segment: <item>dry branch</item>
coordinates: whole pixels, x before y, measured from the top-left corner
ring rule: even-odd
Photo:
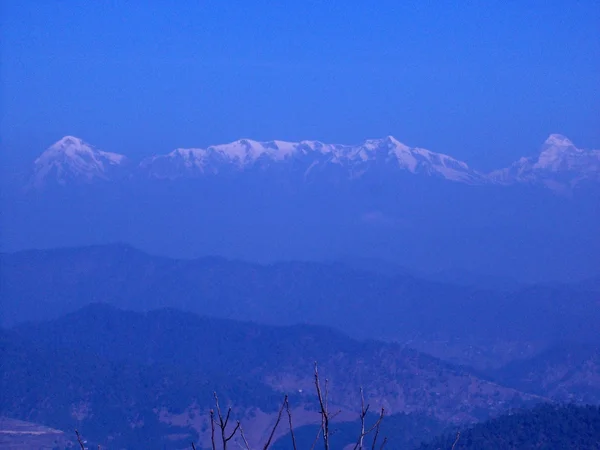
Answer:
[[[293,425],[292,420],[292,416],[288,399],[286,395],[286,397],[285,402],[288,419],[291,438],[292,442],[292,446],[293,450],[297,450],[297,447],[295,438]]]
[[[85,450],[85,447],[81,437],[78,431],[79,430],[75,430],[76,436],[77,436],[77,440],[81,448],[81,450]]]
[[[327,404],[327,397],[324,398],[322,393],[319,376],[317,363],[315,362],[314,366],[314,370],[315,384],[320,407],[321,419],[322,425],[324,446],[324,450],[330,450],[329,441],[329,418],[330,420]],[[325,385],[325,393],[327,396],[328,390],[328,381],[326,378]]]
[[[250,450],[250,447],[248,442],[243,431],[243,429],[239,421],[236,423],[238,423],[241,437],[245,445],[247,450]]]
[[[231,415],[232,409],[230,406],[227,411],[225,418],[222,413],[220,406],[218,397],[216,392],[213,393],[219,421],[218,425],[220,429],[221,434],[222,446],[222,450],[226,450],[228,442],[233,438],[240,427],[240,422],[238,421],[232,432],[228,436],[226,430]],[[211,421],[212,425],[213,435],[214,436],[214,412],[215,411],[211,410]],[[213,449],[215,448],[214,443],[214,437],[213,439]]]
[[[388,441],[388,438],[386,437],[384,437],[383,441],[380,447],[380,450],[383,450]]]
[[[375,434],[373,440],[372,446],[372,450],[375,450],[376,443],[379,433],[380,429],[380,425],[383,419],[385,412],[384,408],[382,406],[380,415],[377,421],[374,425],[368,432],[368,433],[375,429]]]
[[[318,441],[322,431],[323,429],[321,424],[321,427],[318,428],[316,436],[310,449],[310,450],[314,450],[315,447]]]
[[[267,450],[270,445],[275,433],[278,426],[281,420],[282,414],[285,407],[288,401],[288,397],[289,396],[285,395],[284,400],[279,410],[276,422],[274,426],[271,431],[270,435],[267,442],[266,443],[263,448],[263,450]]]
[[[457,435],[455,440],[451,448],[451,450],[454,450],[460,438],[460,432],[461,431],[457,432]]]
[[[215,437],[215,428],[214,411],[212,408],[210,411],[211,432],[211,438],[212,450],[216,450]]]

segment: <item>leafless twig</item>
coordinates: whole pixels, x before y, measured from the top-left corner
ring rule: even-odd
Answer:
[[[288,416],[288,420],[291,438],[292,442],[292,446],[293,450],[297,450],[297,447],[295,438],[293,425],[292,420],[292,416],[290,408],[289,401],[288,397],[286,396],[285,402],[286,410]]]
[[[460,432],[461,431],[457,432],[457,435],[455,440],[451,448],[451,450],[454,450],[460,438]]]
[[[332,420],[340,414],[341,414],[342,410],[340,410],[342,409],[338,410],[329,416],[330,421]]]
[[[328,400],[329,394],[329,380],[325,379],[322,386],[317,364],[315,361],[314,368],[314,380],[319,406],[319,411],[321,418],[321,422],[310,450],[314,450],[321,437],[323,437],[324,450],[330,450],[330,437],[332,433],[330,428],[331,420],[341,413],[341,409],[332,414],[329,410]],[[214,391],[215,409],[210,410],[212,450],[217,450],[215,440],[215,423],[220,427],[222,446],[221,450],[227,450],[227,444],[235,435],[239,431],[246,450],[251,450],[239,420],[231,432],[227,434],[227,428],[232,412],[232,407],[228,408],[226,415],[221,411],[218,395]],[[365,403],[364,392],[361,386],[360,392],[361,396],[360,423],[360,434],[353,450],[364,450],[364,438],[369,434],[374,432],[371,450],[375,450],[380,432],[380,426],[386,412],[382,407],[379,417],[371,427],[366,428],[366,419],[370,405]],[[297,444],[295,436],[292,414],[288,395],[286,395],[279,409],[275,423],[262,450],[268,450],[272,442],[283,415],[284,408],[286,410],[292,443],[292,449],[297,450]],[[383,450],[388,441],[386,436],[378,449]],[[454,450],[459,437],[457,434],[457,438],[452,448]],[[192,441],[192,450],[196,450],[195,445]],[[80,441],[81,449],[85,449]],[[244,448],[239,442],[239,447]]]
[[[269,437],[267,442],[266,443],[263,448],[263,450],[267,450],[270,445],[275,433],[278,426],[281,420],[282,414],[285,407],[288,401],[288,397],[289,396],[285,395],[284,400],[279,410],[277,418],[275,423],[272,429]]]
[[[358,450],[356,449],[363,450],[363,443],[365,435],[366,435],[365,430],[365,418],[369,408],[368,404],[365,408],[364,397],[364,392],[362,387],[360,388],[361,402],[361,414],[360,412],[361,430],[360,435],[355,446],[353,450]]]
[[[215,426],[214,411],[212,408],[210,411],[211,432],[211,438],[212,450],[216,450],[215,437]]]
[[[77,436],[77,440],[82,450],[85,450],[85,447],[82,439],[78,431],[79,430],[75,430],[76,436]]]
[[[382,422],[385,412],[384,408],[382,406],[380,415],[377,421],[374,425],[367,433],[370,433],[374,428],[375,430],[375,434],[373,440],[372,446],[372,450],[375,450],[376,442],[379,434],[381,422]]]
[[[222,446],[222,450],[226,450],[228,442],[232,439],[238,430],[240,426],[239,420],[236,424],[232,432],[228,436],[226,431],[229,420],[231,415],[232,409],[230,406],[228,409],[225,417],[223,417],[220,406],[218,397],[216,392],[213,393],[219,421],[219,426],[221,433]],[[211,420],[214,425],[214,411],[211,410]],[[214,449],[214,442],[213,447]]]
[[[239,421],[238,420],[239,429],[241,437],[244,443],[247,450],[250,450],[250,447],[248,442],[244,434],[243,429]]]
[[[380,447],[380,450],[383,450],[388,441],[388,438],[386,437],[384,437],[383,441]]]
[[[311,447],[310,450],[314,450],[315,447],[318,441],[320,436],[323,429],[322,424],[321,423],[321,427],[319,427],[315,438]]]
[[[320,407],[321,418],[323,434],[324,448],[325,450],[329,450],[329,414],[327,404],[327,397],[324,398],[321,389],[317,364],[315,361],[314,370],[315,384]],[[325,392],[327,396],[328,390],[328,382],[326,379],[325,384]]]

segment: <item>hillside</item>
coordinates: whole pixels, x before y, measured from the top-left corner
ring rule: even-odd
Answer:
[[[565,343],[561,345],[554,346],[531,358],[512,362],[492,374],[493,378],[502,384],[511,386],[521,390],[538,394],[562,402],[585,404],[600,404],[600,348],[596,345],[585,345],[569,343]]]
[[[328,329],[307,326],[277,327],[207,318],[172,310],[162,310],[146,313],[125,312],[107,306],[93,305],[54,321],[20,326],[2,333],[1,357],[3,365],[1,414],[18,419],[25,419],[63,430],[78,428],[91,440],[118,446],[142,445],[146,448],[177,448],[193,439],[206,443],[208,409],[212,406],[212,391],[218,391],[223,405],[234,405],[234,415],[245,423],[249,441],[260,442],[273,422],[275,413],[284,393],[289,393],[296,426],[318,422],[312,374],[313,361],[319,361],[321,373],[330,380],[330,406],[342,411],[338,421],[356,420],[360,401],[358,389],[363,385],[366,399],[374,409],[384,406],[389,414],[405,413],[430,417],[434,424],[470,423],[518,406],[539,402],[543,399],[487,381],[466,369],[457,367],[421,353],[392,344],[356,341]]]
[[[557,449],[572,450],[594,450],[600,448],[600,408],[593,406],[586,406],[582,407],[572,406],[543,405],[530,410],[511,413],[477,425],[461,432],[458,442],[452,447],[456,438],[455,434],[433,440],[432,442],[421,446],[418,450],[434,450],[454,448],[456,450],[553,450]]]

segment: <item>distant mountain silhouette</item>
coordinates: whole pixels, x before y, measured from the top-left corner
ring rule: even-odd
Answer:
[[[0,255],[0,283],[2,320],[5,325],[31,320],[54,318],[91,303],[104,302],[119,307],[142,311],[164,307],[173,307],[209,316],[279,325],[308,323],[333,327],[354,337],[395,340],[449,359],[482,367],[491,364],[499,366],[530,348],[538,350],[568,339],[577,342],[598,342],[600,334],[600,312],[597,307],[597,292],[577,285],[528,286],[512,291],[493,291],[425,280],[406,275],[390,276],[352,268],[340,263],[291,262],[263,265],[219,258],[180,260],[151,256],[127,246],[113,245],[38,251],[30,251]]]

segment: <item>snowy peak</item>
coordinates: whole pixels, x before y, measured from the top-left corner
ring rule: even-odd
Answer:
[[[230,143],[210,146],[205,149],[199,148],[179,148],[165,155],[159,155],[144,159],[140,164],[140,168],[149,178],[167,179],[187,178],[207,174],[216,174],[226,169],[233,169],[242,170],[251,166],[261,159],[280,161],[297,152],[301,144],[279,141],[260,142],[248,139],[241,139]]]
[[[166,155],[152,157],[142,161],[140,167],[150,178],[171,179],[220,173],[225,170],[247,170],[258,167],[265,168],[278,164],[290,163],[302,166],[304,173],[321,174],[331,169],[346,171],[350,179],[359,177],[367,172],[384,166],[394,170],[440,177],[454,181],[473,183],[483,180],[483,175],[471,170],[466,163],[454,159],[447,155],[435,153],[421,148],[411,148],[391,136],[380,139],[369,139],[358,145],[327,144],[316,141],[289,142],[277,140],[262,142],[246,139],[238,140],[230,143],[210,146],[205,149],[178,149]]]
[[[64,159],[93,158],[99,156],[103,158],[110,164],[120,164],[125,160],[125,156],[119,154],[101,151],[83,141],[82,139],[72,136],[65,136],[47,149],[35,162],[60,158]]]
[[[490,174],[490,178],[495,181],[507,184],[521,183],[540,184],[559,190],[573,187],[584,181],[600,181],[600,150],[587,150],[576,147],[571,140],[561,134],[551,134],[543,144],[538,155],[534,157],[523,157],[507,168],[495,171]]]
[[[546,169],[556,172],[562,170],[569,170],[578,164],[577,158],[584,157],[586,152],[578,148],[567,138],[561,135],[556,134],[552,134],[545,142],[537,159],[533,167],[537,169]]]
[[[544,143],[544,147],[564,147],[562,148],[574,147],[572,141],[563,135],[559,134],[551,134]]]
[[[389,163],[396,165],[401,169],[414,174],[422,174],[440,177],[452,181],[468,183],[478,183],[483,182],[485,176],[469,168],[465,162],[457,160],[445,154],[433,152],[423,148],[407,146],[390,135],[385,138],[376,140],[368,140],[354,151],[362,160],[378,159],[382,157]]]
[[[208,152],[220,155],[225,159],[235,162],[241,166],[245,166],[253,163],[260,158],[264,156],[274,160],[281,160],[296,152],[299,144],[282,141],[276,141],[260,142],[248,139],[243,139],[227,144],[221,144],[208,147]]]
[[[437,178],[465,184],[527,184],[540,185],[557,190],[569,189],[585,181],[600,182],[600,150],[586,150],[578,148],[565,136],[553,133],[544,142],[537,156],[521,158],[509,166],[486,175],[472,169],[464,162],[442,153],[438,153],[419,147],[411,147],[390,136],[379,139],[368,139],[356,145],[331,144],[310,140],[292,142],[279,140],[261,141],[242,139],[225,144],[214,145],[204,148],[177,148],[169,153],[146,158],[135,168],[131,167],[127,158],[122,155],[100,150],[74,136],[66,136],[48,148],[34,163],[30,185],[41,187],[49,184],[92,183],[98,180],[111,181],[128,177],[171,180],[228,174],[233,175],[244,172],[270,174],[302,174],[299,182],[314,179],[356,179],[367,176],[404,176],[408,174]]]
[[[90,183],[97,179],[110,180],[116,170],[126,162],[126,157],[119,154],[99,150],[79,138],[72,136],[65,136],[47,149],[34,161],[31,182],[32,186],[41,187],[51,183],[64,185],[71,181]]]

